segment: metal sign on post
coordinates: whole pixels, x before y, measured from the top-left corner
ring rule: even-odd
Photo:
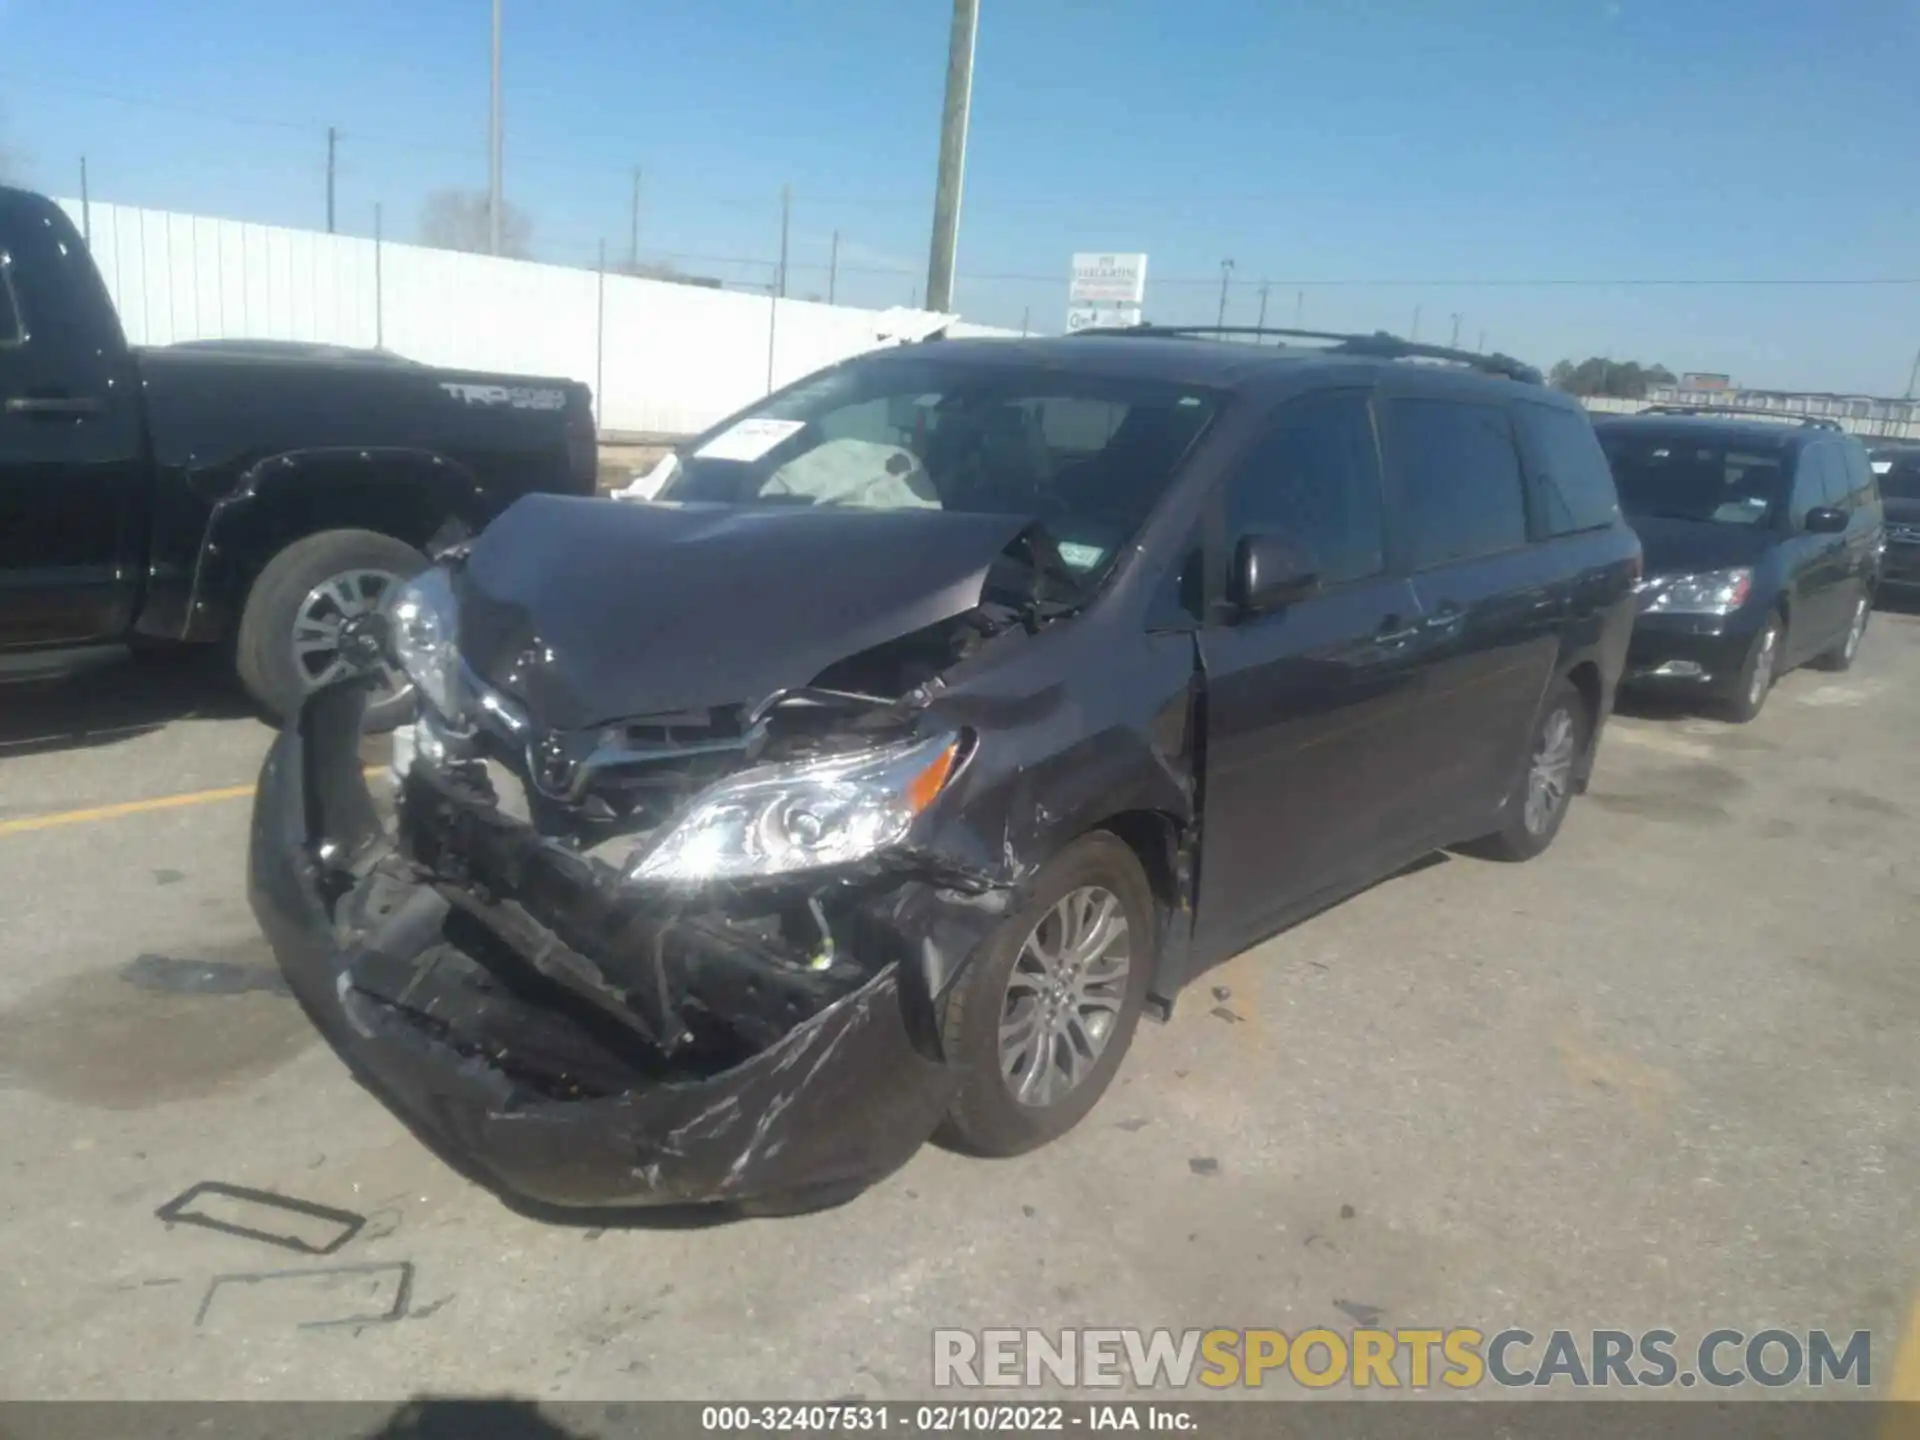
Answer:
[[[1138,306],[1143,303],[1148,256],[1143,253],[1077,253],[1072,258],[1072,276],[1069,299],[1073,305],[1114,304]]]
[[[1072,256],[1067,332],[1071,334],[1091,329],[1123,327],[1140,324],[1144,297],[1147,257],[1144,253],[1089,253],[1077,253]]]
[[[1071,334],[1090,329],[1101,328],[1127,327],[1141,323],[1142,311],[1137,305],[1103,307],[1077,306],[1068,309],[1066,331]]]

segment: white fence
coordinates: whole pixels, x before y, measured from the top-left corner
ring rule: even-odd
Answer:
[[[100,203],[59,202],[86,232],[130,343],[160,345],[195,339],[260,338],[385,348],[427,364],[568,378],[592,385],[602,432],[685,434],[699,430],[773,387],[884,342],[892,313],[790,300],[577,269]],[[1011,333],[961,322],[949,330],[955,335]]]
[[[1830,420],[1844,430],[1860,436],[1865,440],[1882,439],[1920,439],[1920,421],[1883,418],[1868,418],[1835,412],[1833,406],[1824,402],[1824,397],[1809,397],[1805,402],[1792,405],[1778,403],[1764,408],[1765,413],[1754,418],[1772,419],[1787,423],[1797,423],[1806,419]],[[1589,411],[1619,414],[1638,413],[1659,401],[1595,397],[1582,397],[1582,403]],[[1867,402],[1884,407],[1891,402],[1877,401]],[[1714,402],[1700,401],[1705,406]],[[1733,401],[1721,402],[1732,406]]]

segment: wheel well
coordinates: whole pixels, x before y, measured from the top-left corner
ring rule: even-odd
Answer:
[[[1179,836],[1179,827],[1173,817],[1160,811],[1134,810],[1120,813],[1103,820],[1098,828],[1108,831],[1127,844],[1141,864],[1157,902],[1170,912],[1180,905],[1174,860]]]
[[[1575,665],[1567,676],[1586,706],[1590,732],[1599,719],[1602,699],[1602,683],[1599,669],[1595,662],[1588,660]]]

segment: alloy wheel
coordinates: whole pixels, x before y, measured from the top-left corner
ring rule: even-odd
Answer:
[[[1008,980],[998,1031],[1002,1078],[1016,1102],[1038,1108],[1050,1106],[1077,1088],[1095,1068],[1119,1021],[1131,965],[1131,933],[1125,909],[1115,894],[1101,886],[1083,886],[1068,893],[1036,924],[1021,947]]]
[[[1849,662],[1854,658],[1863,637],[1868,621],[1871,606],[1867,597],[1863,596],[1858,599],[1844,648],[1844,656]]]
[[[296,671],[310,691],[355,671],[373,671],[380,679],[373,696],[378,702],[403,693],[410,685],[387,657],[384,601],[401,578],[385,570],[355,569],[330,576],[313,587],[298,606],[290,639]]]
[[[1748,700],[1752,707],[1757,708],[1765,698],[1772,683],[1779,632],[1777,625],[1770,624],[1760,637],[1754,663],[1753,673],[1749,683]]]
[[[1545,834],[1570,792],[1575,748],[1576,727],[1572,714],[1562,706],[1551,712],[1543,723],[1530,761],[1523,817],[1527,830],[1534,835]]]

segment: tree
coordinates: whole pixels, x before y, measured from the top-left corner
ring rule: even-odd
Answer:
[[[1644,399],[1650,387],[1675,384],[1675,375],[1663,365],[1644,366],[1637,361],[1617,362],[1599,357],[1590,357],[1577,364],[1565,359],[1555,363],[1549,374],[1549,381],[1554,387],[1575,395],[1631,399]]]
[[[420,230],[422,242],[430,247],[481,254],[491,253],[488,194],[456,189],[443,189],[430,194],[423,209]],[[510,202],[502,201],[500,254],[509,258],[528,259],[533,225],[531,217]]]

